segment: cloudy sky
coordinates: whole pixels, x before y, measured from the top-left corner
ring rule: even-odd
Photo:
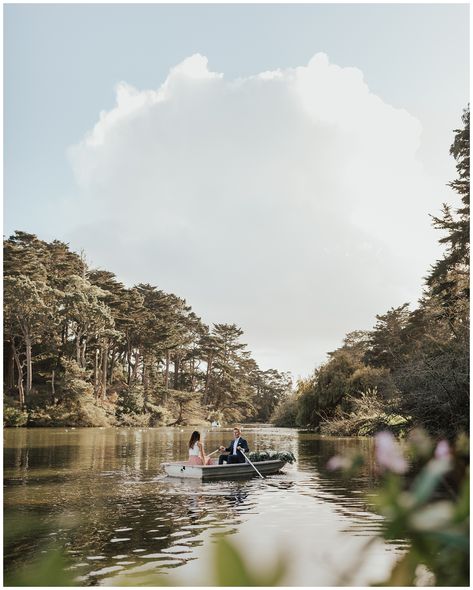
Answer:
[[[305,376],[342,342],[345,332],[372,327],[376,314],[419,297],[423,275],[440,252],[428,216],[453,198],[445,184],[456,174],[448,149],[468,98],[468,6],[464,5],[9,5],[5,6],[5,91],[4,235],[19,229],[37,234],[41,239],[64,239],[74,250],[84,249],[91,264],[112,271],[128,285],[146,281],[185,298],[205,322],[236,322],[245,332],[245,340],[262,368],[273,367]]]

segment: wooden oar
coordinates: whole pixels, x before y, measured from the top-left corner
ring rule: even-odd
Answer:
[[[217,449],[208,455],[206,456],[208,457],[212,456],[214,454],[220,450],[221,449]]]
[[[262,479],[264,479],[264,477],[255,466],[251,461],[246,455],[244,450],[242,449],[240,449],[240,450],[245,458],[245,459],[255,470]]]

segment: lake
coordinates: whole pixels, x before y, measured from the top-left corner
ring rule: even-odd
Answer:
[[[401,539],[390,544],[380,540],[373,541],[383,521],[372,508],[369,493],[378,484],[373,465],[374,440],[324,437],[291,429],[249,425],[242,432],[252,450],[291,450],[298,460],[278,475],[237,481],[196,482],[165,477],[160,468],[162,462],[187,457],[187,442],[193,428],[75,428],[7,429],[4,433],[4,513],[6,530],[14,530],[31,521],[31,526],[5,548],[4,570],[16,569],[30,560],[33,553],[48,551],[52,540],[66,552],[77,585],[114,585],[121,576],[144,576],[160,572],[174,584],[189,586],[212,585],[212,556],[216,540],[223,534],[240,549],[250,569],[271,568],[282,555],[289,563],[282,586],[361,585],[382,581],[406,544]],[[328,458],[349,450],[361,451],[368,461],[360,475],[349,479],[325,469]],[[200,428],[207,453],[232,440],[232,428]]]

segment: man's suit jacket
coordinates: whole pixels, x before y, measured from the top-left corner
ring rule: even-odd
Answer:
[[[245,451],[247,454],[249,451],[249,449],[247,441],[241,437],[238,440],[237,446],[238,446],[242,447]],[[235,439],[233,439],[230,444],[225,450],[231,454],[233,454],[233,447]],[[239,450],[238,449],[236,453],[240,460],[245,461],[244,456],[244,454]]]

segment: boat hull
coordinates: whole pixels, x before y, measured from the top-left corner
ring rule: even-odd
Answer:
[[[185,462],[171,462],[167,463],[163,463],[162,467],[169,476],[174,477],[190,479],[197,479],[203,481],[208,481],[218,479],[231,479],[252,477],[258,475],[253,467],[249,463],[227,464],[220,465],[214,464],[206,466],[200,465],[191,465]],[[255,466],[262,475],[268,475],[276,473],[283,468],[286,462],[281,460],[269,460],[255,463]]]

